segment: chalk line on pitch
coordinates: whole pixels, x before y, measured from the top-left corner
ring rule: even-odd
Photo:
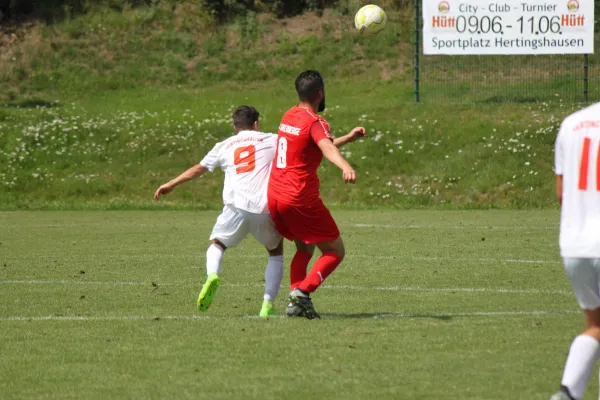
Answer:
[[[397,256],[354,254],[347,254],[346,259],[358,258],[362,258],[384,260],[417,261],[457,261],[476,262],[489,263],[493,262],[500,263],[512,263],[535,264],[561,264],[561,260],[538,260],[534,259],[502,258],[467,258],[445,257],[434,257],[412,256]],[[250,254],[241,256],[237,255],[231,255],[230,258],[242,259],[249,258],[267,258],[267,255]]]
[[[477,225],[414,225],[410,224],[404,225],[380,224],[375,223],[371,224],[365,223],[356,223],[350,225],[351,227],[362,228],[375,228],[398,229],[476,229],[499,230],[558,230],[560,225],[558,224],[550,224],[547,226],[499,226]]]

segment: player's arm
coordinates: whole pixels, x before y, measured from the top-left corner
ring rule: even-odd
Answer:
[[[557,197],[560,203],[562,204],[563,188],[563,175],[556,175],[556,191]]]
[[[221,164],[220,156],[222,147],[225,142],[221,142],[216,144],[213,148],[198,165],[190,168],[174,179],[158,188],[153,199],[158,200],[161,194],[166,194],[171,192],[176,186],[194,179],[209,171],[211,172]]]
[[[154,195],[154,200],[159,200],[159,196],[170,193],[175,187],[181,184],[192,180],[196,178],[201,176],[208,171],[208,168],[200,164],[199,164],[190,168],[178,176],[167,183],[160,186],[156,191]]]
[[[334,143],[334,141],[329,132],[329,125],[324,121],[320,120],[313,123],[310,130],[310,134],[312,139],[318,146],[322,152],[324,157],[343,171],[343,178],[345,183],[356,183],[356,173],[345,159],[344,159],[339,150]]]
[[[355,172],[348,162],[344,159],[339,150],[334,144],[331,139],[324,138],[317,143],[318,146],[321,150],[325,158],[342,170],[343,174],[343,178],[345,183],[356,183],[356,174]]]
[[[339,138],[334,138],[333,143],[336,147],[340,148],[345,145],[352,142],[364,137],[367,137],[367,133],[365,127],[356,127],[350,131],[350,133]]]

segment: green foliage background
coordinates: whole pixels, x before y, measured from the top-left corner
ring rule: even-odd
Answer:
[[[217,22],[205,4],[190,1],[114,2],[61,2],[63,15],[50,22],[32,19],[8,25],[0,39],[0,158],[0,209],[157,208],[219,208],[222,174],[215,173],[183,187],[157,205],[150,197],[156,187],[201,159],[214,144],[232,133],[229,113],[236,104],[254,104],[261,112],[261,129],[275,132],[283,112],[296,102],[292,79],[304,68],[320,69],[327,79],[329,108],[325,114],[337,136],[344,134],[354,126],[363,125],[369,130],[370,139],[350,146],[343,151],[359,173],[359,185],[344,186],[336,169],[325,162],[321,170],[323,198],[331,205],[342,207],[530,208],[555,207],[552,166],[554,137],[561,120],[580,106],[555,96],[552,102],[500,103],[462,98],[416,105],[412,100],[412,8],[404,1],[380,1],[388,13],[389,25],[374,39],[356,34],[351,16],[363,2],[352,0],[304,5],[308,8],[326,7],[289,18],[279,19],[275,2],[228,3],[227,22]],[[12,1],[15,8],[26,14],[25,2]]]

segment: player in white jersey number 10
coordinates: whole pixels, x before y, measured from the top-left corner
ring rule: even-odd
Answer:
[[[563,374],[560,391],[552,396],[550,400],[566,400],[581,399],[594,369],[595,364],[600,357],[600,102],[568,116],[561,126],[555,145],[555,168],[558,197],[561,203],[560,248],[567,274],[578,302],[584,313],[586,328],[572,343]]]
[[[178,185],[198,177],[219,167],[225,172],[225,179],[223,194],[224,209],[217,219],[210,237],[211,242],[206,254],[207,279],[199,295],[197,305],[199,311],[205,311],[209,308],[219,284],[219,277],[223,255],[225,250],[238,244],[250,233],[267,249],[269,255],[265,275],[265,290],[260,317],[268,317],[275,314],[273,302],[279,291],[283,272],[283,249],[282,238],[276,230],[267,206],[267,186],[271,165],[274,157],[277,135],[259,132],[258,127],[259,113],[254,107],[240,106],[233,113],[233,124],[237,134],[217,144],[213,148],[199,164],[189,169],[173,180],[159,187],[154,196],[157,201],[161,195],[169,193]]]

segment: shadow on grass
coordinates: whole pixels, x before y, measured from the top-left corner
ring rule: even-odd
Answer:
[[[10,108],[38,108],[36,107],[53,108],[59,105],[55,102],[51,102],[39,99],[25,99],[27,100],[13,101],[2,104],[3,107]]]
[[[323,317],[343,318],[352,319],[367,319],[390,318],[404,318],[408,319],[412,318],[435,319],[443,321],[449,321],[453,318],[451,315],[429,314],[418,314],[396,313],[357,313],[353,314],[322,314]]]

